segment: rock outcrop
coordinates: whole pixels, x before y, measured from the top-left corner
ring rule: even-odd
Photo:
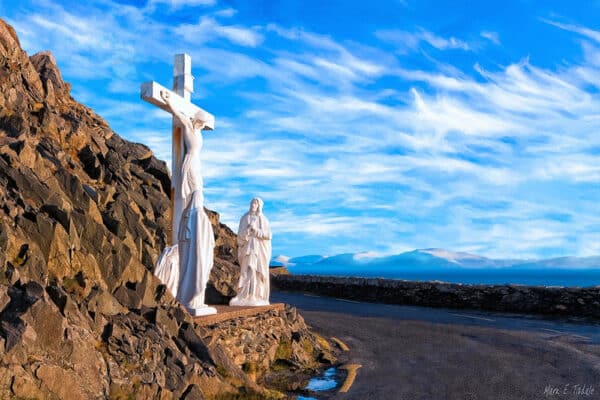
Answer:
[[[225,357],[214,356],[218,367],[232,371],[243,372],[254,382],[285,392],[302,390],[310,380],[306,370],[317,369],[323,364],[331,364],[335,361],[334,350],[326,339],[310,332],[301,315],[297,313],[295,308],[287,306],[254,315],[227,319],[228,320],[212,323],[208,321],[198,325],[197,331],[213,354],[220,354]],[[230,372],[227,376],[233,384],[237,378]],[[220,359],[225,364],[219,364]]]
[[[174,398],[212,398],[218,395],[264,390],[245,375],[234,384],[226,378],[232,371],[219,371],[214,354],[226,354],[216,346],[209,348],[191,319],[152,273],[155,262],[170,236],[170,178],[165,163],[155,158],[147,146],[126,141],[113,132],[104,120],[70,96],[70,85],[64,82],[51,53],[45,52],[30,57],[21,49],[15,31],[0,18],[0,398],[90,399],[111,398],[169,399]],[[235,234],[220,222],[218,213],[209,212],[216,236],[216,259],[209,287],[208,300],[223,302],[234,295],[237,278]],[[306,362],[304,366],[311,369],[315,364]]]

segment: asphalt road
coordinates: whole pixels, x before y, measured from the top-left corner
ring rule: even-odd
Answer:
[[[342,356],[342,362],[361,364],[355,383],[346,394],[338,393],[326,398],[345,399],[516,399],[600,399],[600,324],[583,321],[511,314],[366,303],[343,300],[298,293],[272,292],[271,301],[292,304],[298,308],[308,324],[325,336],[335,336],[349,345],[350,351]]]

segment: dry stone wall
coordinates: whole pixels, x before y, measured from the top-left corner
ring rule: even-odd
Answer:
[[[369,278],[350,278],[309,275],[272,275],[272,283],[281,290],[304,291],[326,296],[371,302],[414,305],[433,307],[459,308],[524,313],[548,314],[587,317],[600,319],[600,286],[588,288],[570,288],[512,285],[482,285],[456,284],[440,282],[424,282]]]

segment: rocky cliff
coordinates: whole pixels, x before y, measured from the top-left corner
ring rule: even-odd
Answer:
[[[156,159],[146,146],[129,142],[119,137],[95,112],[71,98],[69,84],[64,82],[51,53],[44,52],[29,57],[21,48],[14,30],[0,19],[0,398],[88,399],[93,398],[212,398],[224,394],[264,390],[245,375],[225,368],[215,361],[226,353],[199,336],[197,326],[152,274],[154,264],[170,235],[169,175],[165,163]],[[216,236],[216,260],[207,295],[211,301],[224,301],[235,294],[233,285],[237,280],[235,237],[233,232],[218,222],[218,214],[209,212]],[[311,335],[301,320],[293,322],[303,328],[302,335]],[[315,367],[314,363],[296,363],[296,368]],[[280,334],[292,336],[284,329]]]

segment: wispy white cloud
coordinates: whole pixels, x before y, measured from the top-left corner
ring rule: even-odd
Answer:
[[[582,26],[575,24],[571,24],[563,23],[543,18],[541,20],[546,23],[557,27],[561,29],[573,32],[593,40],[596,42],[600,43],[600,31],[595,30]]]
[[[205,47],[191,48],[189,52],[194,63],[194,68],[200,68],[209,74],[204,77],[204,81],[215,82],[225,79],[229,82],[233,82],[244,79],[267,76],[272,69],[269,65],[256,58],[244,54],[221,49]]]
[[[304,215],[300,218],[296,215],[290,213],[279,215],[279,218],[274,219],[271,223],[272,229],[282,233],[300,233],[319,236],[320,235],[328,235],[341,234],[355,230],[364,225],[364,221],[359,221],[356,219],[334,215],[330,215],[314,214]]]
[[[418,49],[424,43],[439,50],[446,50],[457,49],[466,51],[471,50],[471,46],[465,41],[452,37],[444,38],[424,29],[419,29],[415,31],[389,30],[380,30],[375,33],[377,37],[381,40],[395,45],[400,52],[405,52]]]
[[[488,40],[497,45],[499,45],[501,44],[500,40],[499,35],[497,32],[489,31],[483,31],[480,33],[481,37],[482,37]]]
[[[105,14],[103,10],[92,7],[86,8],[86,13],[78,13],[78,9],[67,9],[58,4],[47,2],[40,3],[46,8],[40,6],[29,12],[24,12],[16,19],[14,27],[29,47],[27,51],[34,52],[52,49],[64,76],[72,78],[96,81],[102,80],[109,81],[108,87],[119,93],[127,92],[126,85],[133,87],[140,63],[153,59],[169,52],[165,43],[163,28],[149,20],[137,9],[127,6],[115,5],[109,1],[107,6],[112,7],[110,13]],[[128,27],[138,25],[144,26],[146,35],[141,35]],[[153,51],[148,54],[148,41]]]
[[[482,111],[478,111],[477,108],[455,98],[447,96],[427,100],[413,88],[412,92],[415,98],[415,110],[416,118],[430,130],[439,132],[443,134],[454,131],[460,132],[469,135],[496,135],[500,132],[505,132],[515,128],[515,124],[489,112]]]
[[[558,155],[558,156],[539,163],[540,164],[533,173],[541,179],[548,180],[564,179],[576,182],[586,182],[592,184],[600,185],[600,167],[597,156],[581,154],[574,154],[570,155]]]
[[[382,51],[378,51],[372,48],[367,49],[369,54],[355,53],[326,35],[317,34],[300,29],[287,29],[275,24],[269,24],[266,28],[267,32],[273,32],[281,37],[304,45],[295,54],[285,53],[279,53],[278,64],[289,71],[312,78],[320,76],[322,81],[329,79],[336,81],[343,79],[351,81],[363,81],[385,75],[388,65],[394,61]],[[377,62],[371,61],[377,59]]]
[[[188,41],[198,45],[202,43],[209,42],[219,38],[224,38],[235,44],[243,46],[254,47],[258,46],[264,40],[263,35],[259,32],[257,28],[248,28],[240,26],[230,25],[220,25],[214,18],[207,16],[201,16],[197,24],[192,25],[188,24],[183,24],[175,28],[174,31]]]
[[[149,0],[149,6],[151,7],[157,4],[163,4],[167,5],[172,9],[178,9],[186,7],[207,6],[212,6],[216,4],[218,0]]]
[[[214,12],[213,15],[220,17],[228,18],[232,17],[237,14],[238,11],[236,9],[229,7],[231,8],[225,8]]]
[[[600,232],[596,232],[591,234],[586,234],[578,239],[579,245],[577,252],[581,257],[588,257],[597,256],[600,252]]]

